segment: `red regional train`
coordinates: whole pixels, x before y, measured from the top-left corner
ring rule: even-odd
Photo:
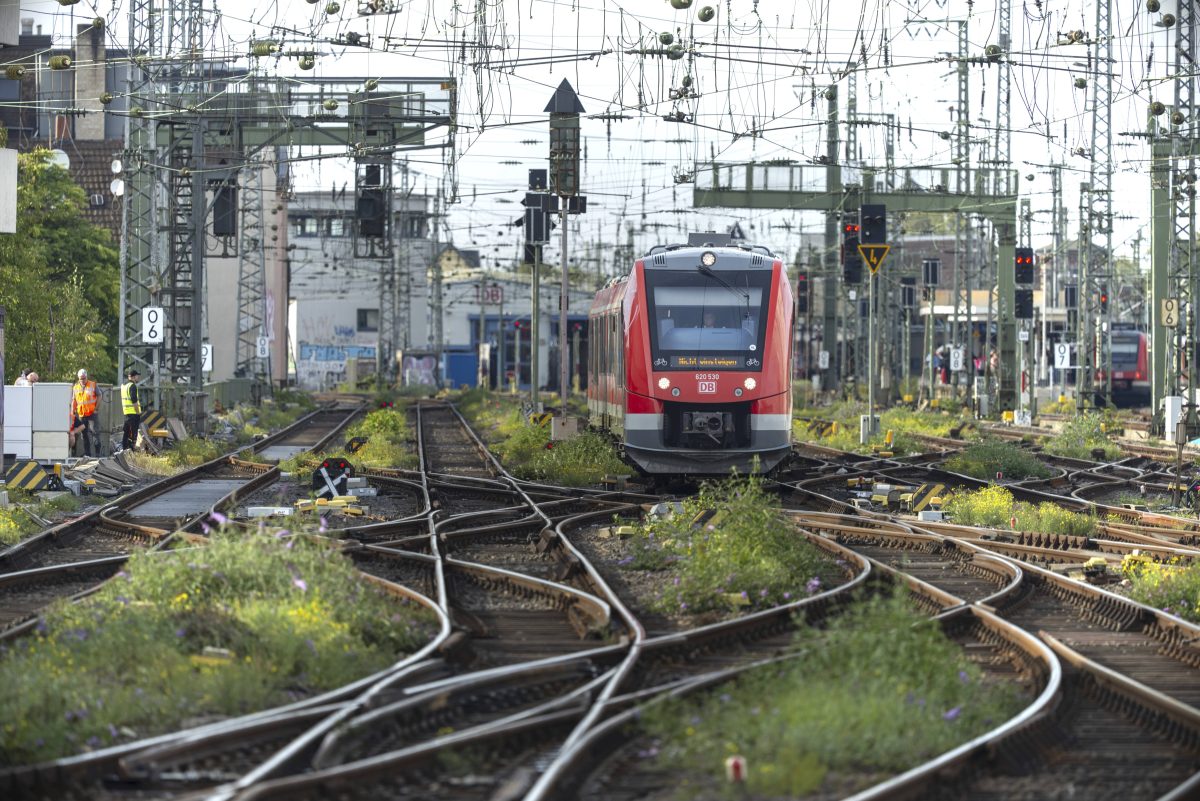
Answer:
[[[728,474],[731,469],[770,471],[790,454],[792,403],[790,379],[794,304],[791,286],[781,260],[763,246],[732,245],[726,235],[692,234],[687,245],[656,246],[635,264],[631,274],[614,280],[597,294],[589,313],[589,418],[592,425],[611,433],[622,443],[626,458],[646,474],[705,475]]]
[[[1147,335],[1141,331],[1131,330],[1114,330],[1111,334],[1111,353],[1113,376],[1112,380],[1114,403],[1119,406],[1147,406],[1151,400],[1151,390],[1149,376],[1148,351]],[[1104,380],[1104,371],[1098,371],[1098,380]]]

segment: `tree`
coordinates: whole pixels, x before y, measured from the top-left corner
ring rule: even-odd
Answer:
[[[49,162],[49,151],[37,150],[18,156],[17,233],[0,237],[0,303],[7,308],[5,380],[11,382],[23,368],[37,371],[43,380],[72,380],[77,369],[83,366],[99,379],[114,375],[119,303],[119,261],[107,232],[86,221],[82,214],[86,195],[63,168]]]

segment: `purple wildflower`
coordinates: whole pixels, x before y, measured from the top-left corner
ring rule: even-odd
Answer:
[[[129,601],[128,597],[122,596],[116,596],[115,601],[123,605],[128,605]]]
[[[740,592],[740,597],[748,600],[749,597],[747,591],[744,590]]]
[[[218,525],[223,525],[228,522],[228,518],[219,511],[213,510],[208,517]]]
[[[285,529],[281,529],[274,534],[275,538],[283,538],[288,536],[291,534],[290,530]]]
[[[680,610],[683,611],[687,611],[689,605],[685,602],[681,602],[680,606]]]
[[[96,748],[100,746],[101,742],[98,736],[92,734],[85,743],[92,748]]]
[[[631,563],[635,560],[633,556],[628,556],[616,562],[619,565],[626,565]]]
[[[760,590],[760,597],[765,598],[766,598],[768,594],[768,589],[764,588]]]
[[[122,570],[116,574],[115,573],[116,577],[125,579],[126,580],[130,580],[130,575],[126,571]]]
[[[327,516],[322,515],[320,518],[319,533],[325,533],[329,530],[328,523],[329,522]]]
[[[203,534],[208,536],[211,532],[211,527],[206,523],[202,521],[200,525]]]
[[[680,578],[677,576],[673,578],[673,585],[677,587],[680,583]]]
[[[958,673],[958,677],[960,681],[964,684],[970,684],[970,677],[968,673],[964,670],[960,670]]]
[[[788,590],[783,593],[783,599],[786,600],[790,600],[791,598],[791,594]]]
[[[962,706],[957,706],[945,712],[942,716],[945,721],[952,721],[956,719],[960,716],[962,710]]]
[[[34,630],[39,633],[44,633],[48,630],[48,626],[44,618],[40,618]]]
[[[293,579],[292,584],[298,588],[303,592],[306,592],[308,588],[306,581],[297,575],[293,574]]]
[[[111,723],[107,726],[109,735],[112,739],[116,739],[119,735],[119,731],[115,725]]]
[[[809,595],[814,594],[820,590],[822,584],[818,576],[814,576],[806,583],[805,588]]]
[[[187,632],[186,628],[180,627],[175,630],[175,636],[178,638],[182,638],[186,636]]]
[[[304,641],[306,645],[315,656],[317,653],[317,649],[314,642],[310,637]]]

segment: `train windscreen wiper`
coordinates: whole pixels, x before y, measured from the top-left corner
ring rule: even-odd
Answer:
[[[729,291],[742,298],[745,304],[745,318],[750,319],[750,292],[737,288],[730,284],[713,271],[707,266],[702,264],[697,267],[698,272],[712,278]]]

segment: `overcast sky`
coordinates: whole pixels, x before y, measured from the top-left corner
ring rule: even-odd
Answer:
[[[971,56],[998,41],[997,5],[989,0],[866,0],[846,3],[793,0],[727,0],[711,3],[715,18],[701,23],[702,0],[678,11],[666,0],[412,0],[392,3],[396,13],[360,16],[354,0],[330,15],[327,2],[245,0],[212,4],[207,51],[220,58],[246,54],[251,37],[283,40],[285,54],[270,66],[286,76],[455,77],[461,88],[454,171],[435,153],[413,154],[411,165],[428,192],[457,178],[458,202],[449,207],[442,231],[460,247],[481,247],[490,264],[508,260],[515,253],[521,231],[504,225],[519,216],[528,168],[545,167],[549,124],[543,109],[560,80],[568,78],[583,100],[586,156],[583,183],[590,210],[579,222],[583,241],[610,241],[632,223],[639,249],[740,220],[753,237],[789,255],[799,230],[820,231],[820,215],[781,212],[690,210],[692,185],[686,181],[698,161],[782,158],[806,161],[824,151],[824,102],[813,94],[836,81],[845,94],[847,64],[858,69],[859,113],[893,114],[903,127],[897,140],[897,164],[947,165],[954,144],[938,135],[953,130],[956,96],[954,66],[943,59],[955,50],[958,22],[966,20]],[[1094,30],[1094,2],[1079,0],[1019,0],[1012,12],[1012,157],[1035,211],[1050,208],[1050,180],[1043,165],[1063,163],[1072,231],[1077,224],[1079,183],[1088,179],[1091,121],[1086,105],[1089,47],[1066,43],[1069,32]],[[1119,134],[1145,131],[1150,100],[1173,101],[1173,33],[1157,24],[1176,4],[1164,0],[1162,12],[1149,15],[1144,3],[1113,0],[1115,210],[1117,251],[1131,254],[1133,237],[1148,225],[1149,183],[1145,140]],[[97,14],[107,19],[111,47],[126,47],[129,27],[121,5],[41,1],[24,10],[47,32],[62,38]],[[996,119],[996,66],[971,68],[969,115],[973,136],[990,140]],[[347,159],[334,156],[297,171],[301,189],[322,188],[348,180]],[[858,134],[864,162],[883,164],[883,130],[864,126]],[[287,51],[309,48],[322,53],[313,72],[302,72]],[[643,51],[660,48],[664,32],[685,46],[679,61]],[[328,43],[350,31],[368,36],[370,48],[351,48]],[[1035,217],[1035,245],[1049,241],[1049,213]],[[696,98],[673,99],[687,75]]]

